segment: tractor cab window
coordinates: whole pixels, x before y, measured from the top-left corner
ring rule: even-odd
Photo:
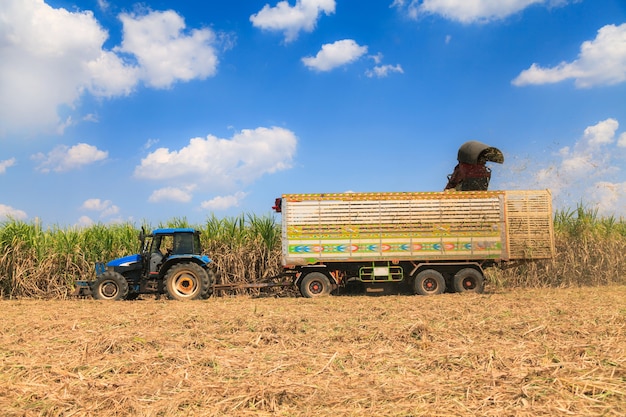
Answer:
[[[201,250],[202,246],[201,245],[200,239],[200,235],[199,233],[195,233],[194,236],[194,254],[197,255],[202,255]]]
[[[159,253],[164,256],[171,254],[174,248],[174,243],[173,236],[167,235],[158,235],[153,239],[151,253]]]
[[[174,246],[173,253],[181,255],[192,254],[194,249],[194,243],[193,239],[194,235],[190,233],[176,233],[173,238],[174,242]]]
[[[166,235],[158,235],[153,238],[151,247],[150,252],[150,273],[156,273],[164,260],[164,259],[172,253],[173,243],[173,237]]]

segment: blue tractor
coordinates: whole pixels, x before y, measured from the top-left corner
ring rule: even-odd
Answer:
[[[92,281],[76,281],[77,291],[80,294],[90,293],[96,300],[114,300],[135,299],[142,294],[166,294],[170,299],[179,300],[207,299],[211,294],[215,283],[215,275],[212,262],[207,256],[202,254],[199,231],[191,228],[162,228],[153,230],[149,235],[143,229],[139,236],[141,243],[141,253],[112,260],[105,264],[96,263],[96,279]]]

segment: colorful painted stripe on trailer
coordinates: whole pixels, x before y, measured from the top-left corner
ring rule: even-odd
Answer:
[[[340,242],[334,243],[306,242],[290,242],[288,249],[289,254],[298,255],[311,255],[318,256],[342,254],[355,256],[362,255],[366,256],[376,254],[392,254],[411,255],[421,253],[464,253],[473,254],[478,252],[483,255],[491,253],[500,254],[502,248],[499,239],[483,240],[478,239],[470,240],[462,240],[452,241],[408,242],[398,242],[392,243],[382,242],[364,241],[357,243],[350,243]]]

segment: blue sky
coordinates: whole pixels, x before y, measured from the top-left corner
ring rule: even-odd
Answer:
[[[580,201],[606,215],[626,216],[626,0],[390,0],[367,2],[351,0],[227,1],[3,0],[0,9],[0,220],[10,218],[63,226],[124,222],[157,224],[179,216],[197,224],[213,214],[219,217],[245,213],[268,214],[275,198],[285,193],[363,191],[441,191],[456,163],[457,148],[467,140],[479,140],[504,151],[505,164],[493,166],[491,189],[552,189],[556,208],[574,208]]]

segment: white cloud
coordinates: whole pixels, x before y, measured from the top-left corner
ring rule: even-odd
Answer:
[[[625,132],[621,134],[618,140],[618,141],[617,145],[620,147],[626,147],[626,132]]]
[[[0,43],[3,47],[0,71],[0,124],[5,127],[3,133],[26,130],[36,131],[41,129],[52,130],[60,122],[57,110],[61,104],[71,108],[85,91],[97,91],[101,95],[117,95],[126,93],[137,82],[135,78],[120,78],[118,71],[131,71],[119,57],[101,49],[109,34],[100,26],[90,11],[70,12],[64,9],[55,9],[40,0],[4,0],[0,17]]]
[[[109,9],[110,5],[108,1],[106,0],[97,0],[98,5],[101,10],[105,11]]]
[[[576,87],[586,88],[598,85],[612,85],[626,81],[626,23],[619,26],[611,25],[606,25],[599,30],[595,39],[591,41],[586,41],[581,45],[581,49],[577,59],[571,62],[563,62],[554,67],[548,68],[543,68],[534,62],[530,68],[521,72],[512,82],[515,86],[521,86],[533,84],[544,84],[555,83],[574,78]]]
[[[357,60],[362,56],[367,53],[367,46],[360,46],[353,40],[349,39],[345,39],[329,44],[324,44],[315,57],[308,57],[302,58],[302,62],[308,67],[320,71],[329,71],[340,66],[350,63]]]
[[[248,194],[243,192],[238,192],[232,195],[222,196],[218,196],[210,200],[201,203],[201,208],[209,210],[224,210],[228,209],[232,207],[238,207],[241,201]]]
[[[115,205],[109,200],[103,200],[96,198],[92,198],[94,199],[89,199],[84,202],[81,208],[85,210],[98,212],[101,218],[108,217],[119,213],[119,207]]]
[[[374,61],[375,65],[372,69],[366,70],[365,75],[370,78],[376,77],[381,78],[387,77],[389,74],[394,72],[399,73],[404,73],[404,72],[400,64],[395,65],[382,64],[383,58],[383,54],[379,52],[375,55],[371,55],[367,57]]]
[[[369,70],[366,71],[366,75],[371,78],[373,77],[382,78],[387,77],[391,73],[404,73],[402,67],[398,64],[394,66],[392,65],[378,65]]]
[[[588,127],[584,130],[583,141],[578,143],[583,146],[596,148],[605,144],[609,144],[613,142],[615,138],[615,134],[619,126],[619,124],[617,120],[610,118]]]
[[[294,133],[289,130],[278,127],[260,127],[253,130],[245,129],[233,135],[232,139],[224,139],[211,135],[204,138],[192,138],[188,145],[179,150],[170,150],[166,148],[159,148],[145,157],[135,169],[135,176],[144,179],[162,180],[171,179],[186,179],[192,182],[203,182],[205,187],[226,188],[238,183],[249,183],[265,174],[290,168],[297,144],[297,139]]]
[[[36,169],[41,172],[45,173],[49,173],[50,171],[61,172],[77,169],[83,166],[108,158],[108,152],[100,150],[97,147],[83,143],[80,143],[71,147],[60,145],[56,147],[46,155],[39,153],[32,156],[32,159],[41,161]]]
[[[0,174],[4,174],[6,172],[7,168],[14,166],[16,162],[16,159],[14,158],[10,158],[10,159],[2,161],[0,161]]]
[[[96,114],[91,113],[86,115],[85,115],[82,120],[85,121],[94,123],[98,123],[99,121],[98,115]]]
[[[626,177],[622,167],[626,166],[626,153],[618,147],[617,134],[619,123],[614,119],[609,118],[586,128],[580,138],[570,147],[563,147],[553,156],[557,157],[548,165],[541,167],[534,171],[527,166],[518,173],[515,183],[521,184],[525,187],[549,188],[553,193],[556,205],[565,208],[571,208],[581,202],[585,204],[594,206],[602,214],[614,214],[626,216]],[[524,181],[522,173],[525,172],[533,178],[528,181]]]
[[[150,11],[142,16],[123,14],[119,16],[124,25],[122,45],[109,50],[103,48],[109,34],[98,22],[91,11],[71,11],[61,8],[53,8],[41,0],[3,0],[0,16],[0,44],[3,48],[0,69],[0,136],[10,133],[36,133],[40,131],[63,133],[63,129],[71,123],[71,117],[62,122],[58,109],[63,108],[75,111],[80,98],[85,94],[108,98],[129,95],[140,81],[157,88],[170,87],[174,82],[205,78],[216,73],[217,58],[212,44],[215,37],[210,29],[193,30],[188,34],[184,32],[185,26],[183,19],[173,11],[161,12]],[[102,8],[108,2],[100,2]]]
[[[274,8],[267,4],[257,13],[250,16],[250,20],[254,26],[262,29],[276,31],[283,31],[285,38],[285,42],[290,42],[296,39],[300,31],[311,32],[313,31],[319,18],[322,13],[329,15],[335,12],[335,0],[296,0],[296,4],[291,7],[287,1],[279,1]]]
[[[383,57],[383,54],[379,52],[375,55],[371,55],[367,57],[371,59],[372,59],[376,65],[380,65],[382,61]]]
[[[29,216],[23,211],[0,203],[0,219],[5,220],[5,219],[24,220]]]
[[[484,23],[504,19],[511,15],[519,12],[532,5],[539,4],[543,4],[552,7],[568,3],[567,0],[395,0],[390,7],[395,7],[406,12],[409,17],[415,19],[422,15],[433,14],[439,15],[450,20],[457,21],[463,23]]]
[[[591,200],[595,202],[595,206],[601,214],[612,214],[616,213],[622,216],[626,216],[626,182],[617,183],[606,181],[598,181],[593,187],[588,190],[590,192]]]
[[[64,133],[65,129],[75,124],[71,116],[68,116],[65,121],[57,125],[56,130],[57,134],[61,135]]]
[[[144,143],[143,148],[145,150],[147,150],[151,148],[156,145],[159,141],[158,139],[149,139]]]
[[[129,95],[134,89],[140,78],[140,68],[126,62],[113,52],[104,50],[99,53],[97,58],[84,63],[84,67],[88,72],[89,79],[84,83],[89,92],[98,97],[110,98],[112,97]],[[78,88],[84,87],[79,84]]]
[[[615,134],[620,124],[615,119],[609,118],[585,129],[582,138],[577,141],[572,149],[565,147],[561,149],[559,155],[562,159],[559,168],[559,173],[561,177],[561,181],[569,186],[572,182],[594,178],[600,178],[610,172],[614,171],[616,167],[611,162],[611,152],[607,152],[607,146],[615,142]]]
[[[95,221],[88,216],[82,216],[78,219],[77,224],[80,227],[88,227],[93,225],[94,223],[95,225]]]
[[[212,30],[206,28],[192,30],[189,35],[183,33],[186,26],[183,18],[174,11],[169,10],[164,12],[154,11],[144,15],[121,14],[119,17],[123,24],[123,41],[120,47],[115,48],[115,51],[133,54],[139,63],[141,77],[147,85],[159,88],[169,87],[176,81],[188,81],[194,79],[204,79],[215,74],[217,69],[218,60],[213,44],[216,38]]]
[[[567,154],[561,163],[560,169],[561,173],[566,175],[568,178],[581,177],[586,175],[599,168],[599,162],[593,160],[593,155],[589,154],[585,155],[577,154]]]
[[[105,201],[95,198],[91,199],[89,199],[85,201],[81,207],[82,208],[87,210],[96,211],[100,211],[102,210],[106,207],[112,204],[109,200]]]
[[[172,201],[184,203],[190,202],[193,196],[192,192],[195,186],[189,186],[184,188],[176,187],[167,187],[156,190],[152,193],[148,200],[149,202]]]

